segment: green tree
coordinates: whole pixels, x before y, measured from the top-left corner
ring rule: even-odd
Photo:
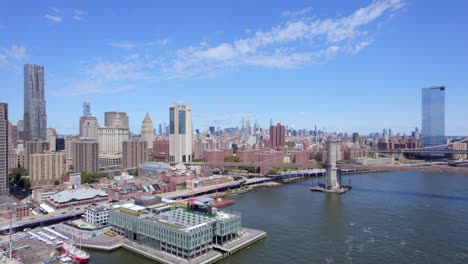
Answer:
[[[81,175],[81,182],[82,184],[89,183],[93,183],[97,182],[102,178],[108,176],[104,173],[94,173],[82,172]]]
[[[28,175],[28,171],[25,169],[20,167],[12,169],[11,178],[12,179],[14,183],[18,183],[20,180],[22,176],[26,176]]]
[[[224,158],[224,162],[240,162],[239,158],[234,156],[229,156]]]
[[[295,146],[295,142],[289,141],[288,141],[285,143],[288,148],[294,148]]]

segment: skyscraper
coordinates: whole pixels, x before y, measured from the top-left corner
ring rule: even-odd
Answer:
[[[171,104],[169,111],[169,118],[170,122],[169,127],[170,132],[169,139],[169,148],[170,162],[192,162],[192,137],[193,133],[192,128],[192,108],[190,104],[185,105]]]
[[[124,140],[130,139],[131,134],[128,128],[124,124],[125,119],[121,119],[120,113],[118,111],[113,120],[112,125],[114,126],[107,127],[107,126],[98,128],[98,132],[99,150],[99,154],[122,154],[122,144]]]
[[[8,154],[9,150],[8,145],[8,103],[0,103],[0,196],[9,196],[8,179]]]
[[[44,67],[32,64],[26,64],[24,67],[24,137],[26,141],[34,139],[46,140],[47,117],[46,112],[46,105],[44,89]]]
[[[147,142],[147,148],[152,148],[154,139],[154,135],[153,124],[151,119],[148,113],[147,113],[144,119],[142,124],[141,135],[141,139],[146,142]]]
[[[91,115],[91,107],[89,102],[84,102],[83,105],[83,115],[80,119],[80,137],[82,138],[93,139],[97,140],[98,138],[98,131],[99,125],[96,117]]]
[[[435,146],[445,144],[445,86],[439,86],[437,87],[422,88],[422,146],[424,147]]]
[[[124,112],[105,112],[105,126],[108,127],[113,127],[122,126],[127,129],[129,129],[129,116]]]
[[[275,126],[270,126],[270,144],[272,148],[277,148],[286,146],[285,145],[285,141],[286,131],[284,126],[279,123]]]

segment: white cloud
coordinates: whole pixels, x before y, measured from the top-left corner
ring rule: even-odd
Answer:
[[[86,67],[85,71],[89,78],[93,80],[113,81],[134,80],[147,80],[154,79],[153,75],[147,72],[149,71],[161,63],[161,61],[147,57],[142,57],[138,54],[133,54],[126,57],[121,61],[117,62],[99,62],[91,66]]]
[[[134,49],[137,45],[133,43],[125,42],[115,42],[108,44],[113,47],[126,49],[129,50]]]
[[[113,85],[106,83],[102,81],[90,80],[76,80],[70,81],[65,89],[58,89],[56,90],[52,89],[53,96],[76,96],[80,95],[101,94],[106,94],[117,93],[126,91],[131,90],[136,88],[135,85],[130,84],[126,85]]]
[[[60,13],[61,11],[61,10],[55,7],[50,7],[51,10],[57,13]]]
[[[281,15],[281,16],[286,17],[296,18],[302,16],[303,16],[310,12],[313,9],[310,7],[308,7],[298,11],[291,11],[287,10],[282,12]]]
[[[160,39],[153,41],[141,43],[123,42],[113,42],[109,43],[109,45],[116,48],[120,48],[130,50],[134,49],[138,47],[158,46],[165,46],[169,43],[169,39],[167,38],[162,38],[164,39]]]
[[[82,20],[82,17],[87,15],[88,13],[84,11],[80,10],[74,10],[74,14],[72,18],[78,21]]]
[[[223,69],[237,65],[250,65],[279,68],[292,68],[308,63],[318,63],[322,60],[327,60],[339,53],[354,54],[362,50],[370,44],[370,40],[366,39],[368,33],[362,28],[386,13],[391,13],[401,8],[404,4],[403,0],[382,0],[373,2],[368,6],[359,9],[350,15],[336,19],[321,19],[313,17],[304,17],[311,9],[305,9],[298,12],[287,11],[282,14],[289,17],[294,16],[294,19],[290,20],[267,31],[258,31],[253,36],[239,39],[230,43],[225,42],[213,47],[205,45],[191,46],[178,50],[172,64],[167,66],[164,71],[168,76],[172,75],[177,78],[181,76],[193,76],[205,71]],[[297,49],[303,50],[298,53]]]
[[[54,16],[52,15],[46,14],[44,17],[54,22],[58,23],[62,22],[62,17],[58,16]]]
[[[24,60],[28,58],[26,48],[24,47],[25,46],[13,44],[10,49],[6,51],[6,54],[10,57],[16,60],[20,60],[18,61]]]
[[[273,68],[295,68],[308,64],[317,64],[326,62],[340,55],[354,55],[363,50],[373,42],[370,24],[384,15],[391,15],[405,4],[402,0],[378,0],[365,7],[359,9],[347,16],[336,18],[318,18],[308,15],[311,9],[305,9],[294,13],[289,11],[282,14],[291,18],[267,31],[252,32],[249,36],[229,42],[224,42],[217,45],[211,45],[203,41],[198,44],[182,48],[175,51],[174,55],[161,58],[155,58],[148,55],[142,56],[136,53],[118,60],[110,61],[99,61],[85,68],[86,78],[90,81],[79,86],[88,93],[108,92],[107,87],[114,82],[131,81],[151,81],[161,79],[172,79],[192,77],[214,77],[223,72],[243,66]],[[157,45],[162,47],[170,41],[166,38],[153,41],[137,43],[129,42],[111,42],[110,46],[133,51],[141,49],[142,54],[147,54],[148,47]]]
[[[13,44],[10,48],[4,49],[0,49],[0,63],[3,64],[7,63],[11,63],[15,64],[23,61],[27,59],[28,57],[26,48],[22,45],[17,44]]]

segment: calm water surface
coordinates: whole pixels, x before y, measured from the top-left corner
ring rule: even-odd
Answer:
[[[343,196],[310,192],[311,180],[307,180],[272,188],[259,190],[234,197],[236,204],[227,208],[241,213],[243,226],[264,230],[269,234],[266,239],[222,261],[226,263],[468,263],[468,175],[421,172],[390,172],[386,173],[351,175],[353,190]],[[105,263],[119,264],[130,263],[152,263],[127,251],[121,250],[111,253],[91,252],[92,264]],[[343,182],[348,183],[348,177],[344,177]]]

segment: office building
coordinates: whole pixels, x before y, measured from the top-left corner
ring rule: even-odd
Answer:
[[[65,158],[66,154],[63,152],[50,152],[41,154],[40,153],[32,154],[29,159],[29,174],[31,186],[35,187],[36,186],[51,185],[55,183],[55,181],[60,181],[61,177],[67,172],[67,167],[65,162]]]
[[[24,67],[24,140],[31,140],[35,139],[46,140],[47,119],[46,110],[46,105],[44,87],[44,67],[32,64],[26,64]]]
[[[283,147],[285,146],[285,142],[286,132],[285,127],[279,123],[275,126],[270,126],[270,144],[272,148],[278,148]]]
[[[55,143],[55,147],[56,151],[61,151],[65,150],[65,139],[63,138],[56,138]]]
[[[84,102],[83,105],[83,114],[80,118],[79,127],[79,134],[81,138],[98,140],[98,131],[99,125],[96,117],[92,116],[91,111],[91,106],[89,102]]]
[[[95,173],[99,171],[99,156],[98,151],[99,149],[97,140],[73,140],[70,142],[71,154],[71,158],[73,167],[73,171],[78,172],[84,172]]]
[[[441,145],[445,144],[445,86],[439,86],[437,87],[422,88],[422,146],[427,147]]]
[[[8,130],[8,103],[0,103],[0,196],[9,196],[8,175],[9,150],[8,137],[9,139]]]
[[[92,116],[82,116],[84,117],[80,117],[80,137],[82,138],[89,139],[93,139],[97,140],[98,138],[98,131],[99,125],[96,117]]]
[[[31,155],[36,154],[41,154],[45,151],[46,151],[50,150],[49,143],[45,141],[33,140],[35,141],[26,141],[24,147],[25,168],[29,170],[30,158]]]
[[[120,114],[118,111],[117,114],[112,117],[112,125],[114,126],[108,127],[100,127],[98,130],[99,152],[101,154],[121,154],[122,152],[123,141],[130,139],[130,133],[128,127],[125,126],[124,121],[120,118]]]
[[[123,168],[126,169],[137,168],[141,164],[147,162],[148,158],[148,151],[147,142],[143,140],[139,140],[133,139],[135,140],[127,140],[123,142]]]
[[[123,141],[130,139],[130,134],[129,130],[123,127],[101,127],[98,129],[99,147],[99,154],[118,154],[122,152]]]
[[[170,162],[192,162],[192,133],[193,135],[192,126],[192,109],[191,105],[185,105],[171,104],[169,111],[169,118],[170,122],[169,127],[170,132],[169,139],[169,150]]]
[[[183,262],[195,260],[212,251],[214,245],[224,245],[240,237],[241,235],[241,218],[239,214],[234,213],[216,212],[212,212],[211,206],[213,202],[212,198],[202,197],[196,197],[189,200],[188,204],[189,210],[181,209],[177,209],[157,214],[149,213],[143,214],[144,207],[133,205],[109,212],[109,223],[113,230],[119,234],[129,239],[135,240],[139,243],[156,248],[161,251],[184,260]]]
[[[147,113],[144,119],[142,124],[141,135],[141,139],[147,143],[147,148],[152,148],[154,139],[154,133],[153,124],[151,119],[148,113]]]
[[[116,127],[121,126],[127,129],[129,129],[129,119],[128,115],[124,112],[117,112],[113,111],[115,112],[105,112],[105,126],[108,127]]]
[[[85,212],[84,216],[85,222],[95,227],[104,227],[108,225],[109,215],[109,206],[105,205],[100,205],[92,204],[85,208]]]

